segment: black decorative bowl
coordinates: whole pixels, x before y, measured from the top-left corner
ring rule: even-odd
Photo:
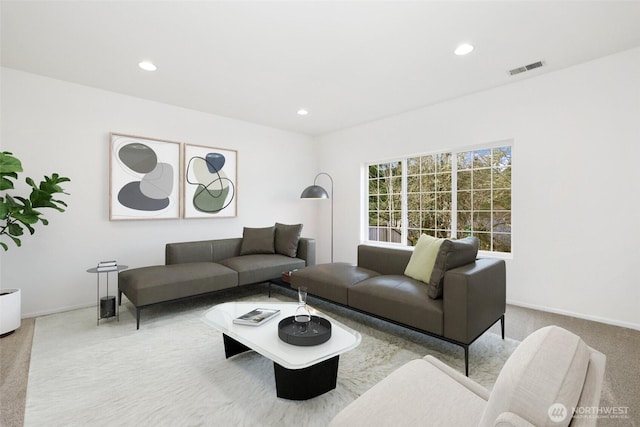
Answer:
[[[300,346],[312,346],[321,344],[329,340],[331,336],[331,323],[327,320],[318,316],[311,316],[310,322],[306,325],[300,322],[296,322],[294,316],[290,316],[280,321],[278,325],[278,335],[281,340],[290,344]]]

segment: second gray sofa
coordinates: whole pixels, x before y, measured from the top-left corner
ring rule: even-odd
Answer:
[[[357,265],[342,263],[319,264],[296,271],[291,275],[291,287],[305,286],[310,294],[407,327],[461,346],[464,350],[465,360],[465,372],[468,376],[468,357],[469,345],[500,319],[504,339],[504,315],[506,307],[506,276],[505,261],[498,259],[476,259],[478,239],[468,238],[448,242],[441,247],[433,272],[439,277],[432,281],[437,290],[422,281],[406,276],[405,271],[413,253],[409,250],[367,245],[358,246]]]

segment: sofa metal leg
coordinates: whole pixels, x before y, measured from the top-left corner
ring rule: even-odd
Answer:
[[[505,320],[504,313],[501,317],[501,332],[502,338],[504,341],[505,337]]]
[[[465,368],[465,374],[468,378],[469,370],[469,347],[468,345],[464,345],[463,348],[464,348]]]
[[[136,329],[139,330],[140,320],[141,308],[136,308],[136,322],[137,326]]]

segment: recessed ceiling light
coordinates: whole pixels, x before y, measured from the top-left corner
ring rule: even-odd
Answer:
[[[305,109],[299,109],[297,112],[298,115],[305,116],[309,114],[309,112]]]
[[[148,71],[155,71],[158,69],[157,68],[152,62],[148,61],[143,61],[138,64],[141,69]]]
[[[474,50],[474,46],[470,44],[466,43],[464,43],[460,45],[454,50],[455,55],[461,56],[466,55],[473,51]]]

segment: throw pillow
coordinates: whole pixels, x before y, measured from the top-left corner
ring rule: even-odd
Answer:
[[[436,238],[422,233],[415,247],[408,264],[404,271],[404,275],[423,282],[428,283],[431,277],[434,266],[440,247],[445,239]]]
[[[289,225],[277,223],[275,225],[275,252],[290,257],[296,257],[298,246],[303,225],[301,224]]]
[[[240,253],[241,255],[256,254],[271,254],[275,253],[274,244],[274,237],[275,227],[257,228],[252,228],[244,227],[243,232],[243,236]]]
[[[444,239],[439,249],[430,279],[428,281],[428,288],[427,295],[433,299],[441,298],[443,291],[443,283],[445,272],[451,269],[472,263],[476,259],[479,246],[479,242],[477,238],[473,236],[456,240]]]

